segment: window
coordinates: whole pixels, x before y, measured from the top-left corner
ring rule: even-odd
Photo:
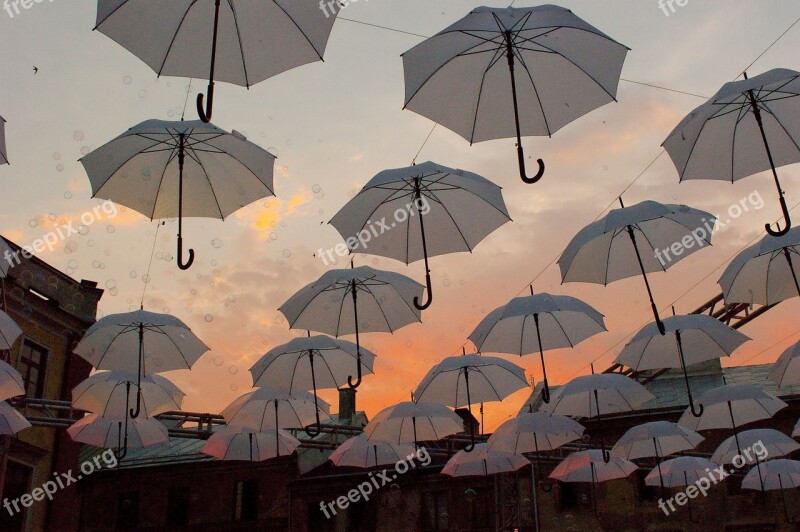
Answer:
[[[139,493],[136,491],[132,492],[123,492],[118,495],[117,513],[116,528],[121,529],[132,529],[138,527],[139,499]]]
[[[22,343],[20,355],[20,373],[22,374],[28,398],[42,398],[44,391],[44,384],[46,372],[46,367],[48,351],[47,349],[26,338]]]
[[[257,480],[252,479],[237,482],[235,488],[235,502],[234,519],[238,521],[256,520],[258,515],[258,485]]]
[[[447,492],[441,491],[435,492],[427,492],[423,494],[422,502],[423,506],[422,510],[423,524],[424,531],[445,531],[449,529],[449,518],[447,506]]]
[[[9,459],[6,466],[5,477],[3,491],[3,497],[8,501],[13,501],[30,492],[31,486],[32,468]],[[14,512],[13,516],[9,514],[7,507],[0,511],[0,530],[7,531],[21,531],[25,530],[26,519],[28,510],[22,505],[18,503],[19,512]]]
[[[168,494],[167,519],[167,525],[179,526],[188,524],[189,504],[189,489],[184,486],[179,488],[170,488]]]

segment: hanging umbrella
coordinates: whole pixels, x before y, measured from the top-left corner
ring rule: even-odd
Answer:
[[[0,435],[7,436],[13,435],[23,430],[32,426],[24,416],[6,402],[2,401],[0,404]]]
[[[800,228],[795,228],[780,237],[766,236],[761,241],[739,253],[729,264],[719,280],[726,303],[742,303],[768,305],[773,305],[781,301],[800,295],[800,284],[797,280],[800,276]]]
[[[551,403],[542,405],[541,410],[549,413],[588,418],[616,413],[633,411],[645,403],[656,398],[646,388],[634,380],[618,373],[605,373],[580,376],[571,380],[562,387],[557,397]],[[610,457],[601,437],[601,452],[607,464]]]
[[[467,406],[470,412],[472,403],[500,401],[515,392],[529,386],[525,374],[524,369],[504,359],[473,354],[447,357],[430,369],[413,394],[415,401],[437,402],[457,408]],[[475,442],[474,427],[470,426],[471,443],[464,449],[468,452],[474,448]]]
[[[731,355],[739,347],[751,338],[740,333],[711,316],[702,314],[683,315],[663,319],[663,334],[658,328],[656,323],[651,323],[642,328],[624,348],[615,361],[638,371],[666,368],[681,368],[684,377],[690,409],[695,416],[702,415],[703,407],[696,411],[689,383],[687,366]]]
[[[145,0],[100,0],[98,4],[96,29],[120,44],[142,60],[159,75],[176,76],[209,80],[207,103],[201,93],[197,99],[197,111],[202,120],[208,122],[212,116],[215,79],[247,87],[298,66],[321,60],[337,13],[323,12],[317,0],[267,0],[255,2],[244,0],[195,0],[188,2],[155,3]]]
[[[539,171],[532,179],[526,175],[522,136],[550,136],[564,126],[587,113],[615,100],[621,71],[628,49],[573,14],[570,10],[554,5],[513,8],[478,7],[464,18],[403,54],[405,78],[405,107],[450,129],[472,143],[516,136],[520,175],[525,183],[535,183],[544,175],[545,164],[538,159]]]
[[[208,439],[201,452],[221,460],[258,462],[277,457],[291,455],[300,445],[300,441],[284,431],[277,429],[266,429],[259,431],[243,427],[226,426],[216,430]]]
[[[774,364],[770,373],[768,379],[776,383],[781,387],[785,386],[800,385],[800,341],[783,352]]]
[[[774,429],[753,429],[740,432],[733,436],[728,438],[719,445],[712,456],[711,460],[721,465],[732,463],[736,466],[736,457],[741,456],[739,446],[753,450],[756,463],[756,468],[761,476],[761,468],[760,461],[767,457],[776,458],[788,455],[800,448],[800,445],[788,436]],[[759,453],[755,452],[755,446],[760,446],[765,457],[758,457]],[[747,463],[753,462],[749,452],[746,456]]]
[[[0,360],[0,401],[4,401],[13,397],[26,395],[25,385],[22,377],[18,371],[9,364]]]
[[[534,295],[532,286],[530,286],[531,295],[526,297],[518,297],[488,314],[473,331],[469,338],[479,351],[523,355],[539,351],[543,374],[542,400],[547,404],[550,400],[550,396],[543,351],[574,346],[593,335],[606,331],[602,314],[581,300],[567,296],[561,296],[544,293]]]
[[[684,118],[662,144],[678,170],[681,180],[700,179],[722,180],[732,182],[770,169],[779,193],[779,200],[785,221],[785,228],[776,231],[766,224],[766,231],[773,236],[782,236],[792,227],[783,189],[778,178],[777,167],[800,162],[800,110],[797,103],[800,93],[800,73],[786,69],[774,69],[755,77],[733,82],[727,83],[710,99]]]
[[[122,417],[129,409],[130,404],[136,401],[139,378],[136,373],[124,371],[103,371],[91,375],[72,390],[73,408],[80,409],[97,414],[102,417],[109,416]],[[140,411],[146,417],[151,417],[164,412],[180,410],[182,401],[185,395],[176,385],[164,377],[156,374],[142,377],[140,383],[141,388]]]
[[[484,442],[475,445],[474,453],[463,450],[459,451],[449,459],[441,471],[442,475],[454,477],[485,476],[516,471],[531,464],[525,457],[514,454],[490,450]]]
[[[309,336],[294,339],[287,343],[274,348],[261,357],[250,369],[255,387],[270,387],[289,393],[313,390],[315,402],[316,429],[307,428],[306,433],[315,438],[320,432],[320,422],[317,389],[338,388],[346,384],[353,363],[360,355],[366,372],[371,375],[374,362],[375,355],[363,348],[358,349],[354,343],[333,339],[326,336]]]
[[[709,474],[717,469],[719,465],[705,458],[690,456],[682,456],[661,462],[646,475],[645,484],[649,486],[659,486],[672,488],[697,485],[703,477],[707,480]],[[687,507],[689,514],[689,520],[693,521],[691,510],[691,499],[687,499]]]
[[[382,441],[369,441],[366,434],[361,434],[345,441],[331,453],[329,460],[338,467],[354,467],[363,469],[382,466],[393,465],[412,456],[416,455],[416,450],[413,444]]]
[[[532,413],[522,413],[500,425],[489,438],[487,443],[489,450],[515,454],[536,453],[555,450],[568,443],[581,439],[585,430],[582,425],[568,417],[560,415],[553,415],[542,412],[534,412]]]
[[[652,201],[645,201],[626,208],[620,197],[621,208],[613,210],[607,215],[583,228],[572,240],[558,261],[563,282],[583,282],[607,285],[612,282],[641,274],[644,280],[657,326],[664,335],[664,331],[647,277],[648,272],[666,271],[670,266],[701,248],[711,244],[711,231],[717,219],[709,213],[682,205],[662,204]],[[682,250],[680,254],[667,254],[675,243],[681,244]],[[687,238],[693,242],[691,246],[682,243]]]
[[[447,436],[458,433],[463,431],[463,421],[457,414],[444,405],[436,403],[412,402],[402,402],[384,409],[374,416],[364,428],[365,433],[370,441],[386,441],[398,443],[416,443],[420,441],[438,441]]]
[[[317,406],[326,420],[330,419],[330,405],[320,399],[315,402],[315,398],[311,393],[299,391],[291,394],[269,387],[263,387],[243,395],[236,399],[222,411],[222,415],[229,426],[238,426],[258,431],[276,428],[281,429],[305,427],[315,421],[317,413]]]
[[[182,270],[189,269],[194,259],[194,252],[190,248],[187,263],[183,261],[182,220],[184,216],[224,219],[230,214],[259,199],[273,195],[273,169],[275,157],[237,132],[228,133],[212,124],[205,124],[200,121],[174,121],[148,120],[131,128],[126,132],[80,159],[92,185],[93,196],[113,201],[126,206],[151,218],[178,218],[177,263]]]
[[[696,417],[688,407],[677,423],[694,431],[727,428],[732,429],[739,454],[741,454],[741,447],[738,436],[737,427],[756,421],[770,418],[778,411],[788,406],[785,402],[755,386],[747,384],[727,384],[707,391],[697,401],[704,407],[702,415]]]
[[[595,511],[597,515],[597,504],[595,490],[596,483],[625,478],[638,469],[636,465],[625,459],[613,456],[609,461],[604,451],[594,450],[575,452],[559,463],[549,476],[549,478],[565,482],[590,482],[592,486],[592,497]]]
[[[695,448],[704,438],[695,432],[670,422],[664,421],[655,421],[632,427],[621,437],[611,450],[611,455],[620,457],[630,460],[653,457],[658,461],[658,467],[660,471],[660,459],[667,455],[673,454]],[[665,487],[662,482],[661,487],[663,491]]]
[[[170,370],[189,369],[209,349],[180,319],[167,314],[161,314],[140,310],[132,312],[111,315],[101,318],[89,328],[73,352],[90,362],[95,369],[134,372],[137,376],[136,384],[137,392],[136,409],[130,411],[130,416],[137,419],[141,406],[141,377]]]
[[[96,414],[90,414],[72,424],[66,431],[74,441],[100,447],[116,449],[117,458],[121,459],[125,457],[129,448],[140,448],[168,442],[169,438],[167,427],[154,418],[123,416],[110,416],[102,417]]]
[[[329,221],[347,241],[351,252],[362,252],[396,259],[408,264],[424,258],[428,299],[423,305],[417,297],[414,302],[417,309],[424,310],[430,306],[433,299],[428,258],[445,254],[472,251],[482,240],[500,226],[511,220],[502,196],[501,188],[479,175],[430,162],[408,167],[381,171]]]
[[[350,388],[354,389],[360,386],[362,375],[360,332],[392,332],[406,325],[420,321],[420,313],[411,303],[422,294],[423,286],[408,277],[396,273],[378,270],[365,266],[356,268],[333,270],[326,272],[316,281],[304,287],[296,293],[279,308],[293,329],[312,330],[336,336],[356,334],[356,354],[357,375],[355,383],[350,375],[346,380]]]
[[[0,310],[0,350],[10,350],[18,338],[22,335],[22,331],[13,319],[4,312]]]
[[[13,257],[13,251],[6,240],[2,237],[0,237],[0,280],[5,278],[10,270],[14,265],[11,257]],[[3,309],[5,308],[5,301],[0,301]]]
[[[790,517],[786,500],[785,490],[800,488],[800,462],[795,460],[780,459],[766,461],[758,468],[752,468],[743,479],[742,484],[742,489],[746,489],[763,491],[780,490],[787,524],[795,521]]]
[[[1,115],[0,118],[0,165],[9,164],[7,156],[7,152],[5,136],[5,124],[6,122]]]

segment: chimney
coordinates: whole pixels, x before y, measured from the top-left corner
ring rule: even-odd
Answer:
[[[347,422],[352,423],[356,410],[356,390],[347,387],[339,390],[339,412],[338,416],[340,420],[347,420]]]

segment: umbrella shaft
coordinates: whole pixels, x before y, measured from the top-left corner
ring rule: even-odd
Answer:
[[[517,93],[515,74],[515,61],[512,37],[511,31],[506,31],[505,33],[507,52],[507,56],[511,80],[512,98],[514,109],[515,124],[516,128],[518,146],[521,146],[521,131]]]
[[[761,112],[759,108],[754,94],[752,90],[748,90],[748,95],[754,116],[758,125],[773,175],[775,183],[781,197],[785,194],[784,193],[779,180],[771,151],[766,134],[763,123]]]

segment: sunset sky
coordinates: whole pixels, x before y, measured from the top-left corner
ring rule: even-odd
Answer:
[[[358,406],[372,416],[382,408],[406,399],[431,366],[445,357],[459,353],[469,334],[486,313],[527,291],[532,279],[535,291],[577,296],[604,313],[608,330],[573,349],[547,352],[548,375],[553,385],[588,372],[592,360],[599,371],[610,365],[627,338],[652,318],[641,277],[608,285],[562,284],[555,260],[576,232],[606,211],[623,191],[626,205],[649,199],[683,204],[713,212],[729,223],[714,235],[714,247],[700,251],[650,279],[663,316],[691,311],[721,291],[716,282],[730,257],[762,235],[764,223],[780,216],[771,176],[765,173],[736,182],[693,181],[682,184],[661,143],[683,117],[747,67],[750,76],[778,67],[799,70],[800,23],[758,58],[800,15],[797,0],[691,0],[667,17],[655,0],[564,1],[560,3],[629,48],[616,102],[592,112],[548,138],[524,138],[526,153],[546,159],[549,171],[538,185],[524,185],[519,178],[513,139],[470,144],[441,126],[436,128],[417,159],[473,171],[501,185],[513,222],[500,227],[471,253],[432,258],[431,264],[436,299],[422,321],[395,332],[362,335],[362,343],[378,354],[374,376],[366,377],[358,393]],[[185,410],[217,412],[252,386],[248,368],[267,350],[296,336],[277,309],[292,293],[319,277],[328,268],[312,254],[342,241],[328,220],[380,170],[410,165],[434,123],[403,108],[404,86],[401,53],[436,33],[484,3],[464,0],[361,0],[344,9],[332,32],[324,60],[271,78],[249,89],[218,83],[213,123],[228,131],[235,129],[278,156],[275,169],[276,198],[265,198],[223,221],[192,219],[184,224],[184,241],[198,253],[193,267],[184,273],[174,264],[176,224],[173,220],[155,232],[158,224],[128,209],[98,220],[85,234],[75,235],[39,257],[75,277],[97,281],[106,291],[100,305],[101,315],[137,309],[145,287],[144,308],[179,316],[212,348],[192,369],[168,374],[187,394]],[[145,119],[179,120],[190,80],[157,76],[141,61],[101,33],[94,31],[96,0],[55,0],[36,4],[12,18],[0,9],[0,116],[5,117],[10,166],[0,166],[0,234],[24,246],[61,223],[74,221],[97,205],[79,158]],[[794,298],[741,330],[752,338],[725,364],[769,363],[800,337],[798,300]],[[501,403],[485,404],[488,431],[518,410],[530,391],[522,390]],[[390,259],[358,255],[355,264],[396,271],[425,282],[422,261],[408,266]],[[790,208],[800,201],[800,165],[780,169]],[[760,193],[765,205],[730,221],[727,207]],[[541,375],[538,356],[509,357],[538,381]],[[186,119],[195,119],[194,98],[207,82],[195,80],[191,85]],[[675,89],[689,95],[645,86],[631,81]],[[335,402],[334,390],[320,395]]]

